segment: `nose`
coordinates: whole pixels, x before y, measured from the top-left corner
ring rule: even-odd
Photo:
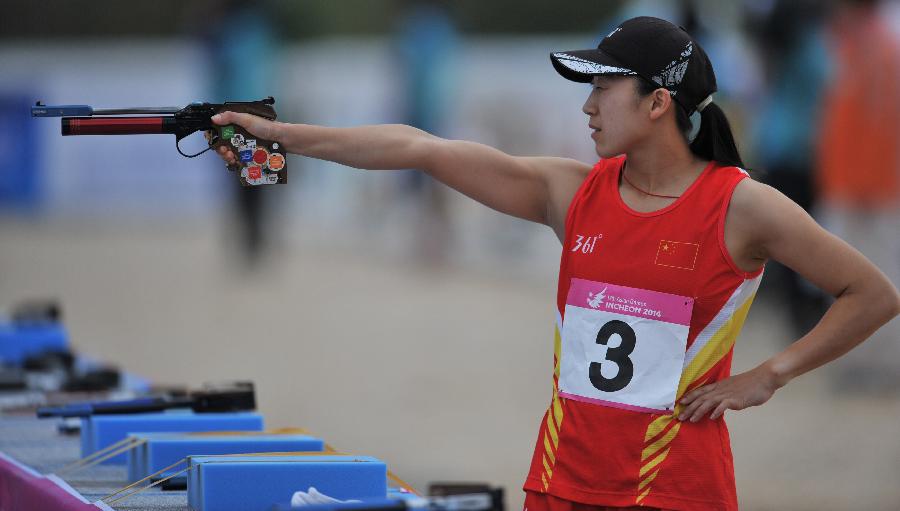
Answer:
[[[589,116],[595,115],[597,111],[595,101],[593,101],[594,97],[594,91],[593,88],[591,93],[586,100],[582,107],[582,112]]]

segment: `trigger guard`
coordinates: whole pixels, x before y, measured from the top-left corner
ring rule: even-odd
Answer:
[[[213,146],[211,144],[205,149],[195,154],[190,155],[183,152],[180,147],[180,141],[187,137],[184,135],[180,136],[176,134],[176,149],[178,153],[184,157],[193,158],[198,156],[210,150]]]

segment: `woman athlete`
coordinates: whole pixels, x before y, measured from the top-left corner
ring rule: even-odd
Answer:
[[[819,227],[800,207],[772,188],[747,178],[724,113],[712,100],[717,81],[705,52],[683,29],[663,20],[641,16],[624,22],[592,49],[551,54],[553,67],[567,79],[594,85],[583,107],[600,160],[594,167],[568,158],[512,156],[478,143],[442,139],[403,124],[338,128],[274,122],[230,111],[212,118],[218,125],[238,124],[259,137],[280,142],[289,152],[364,169],[417,169],[497,211],[552,227],[563,245],[558,288],[552,401],[544,417],[526,484],[526,511],[624,509],[737,510],[737,502],[729,437],[723,412],[761,405],[790,380],[843,355],[900,312],[900,297],[890,281],[860,253]],[[749,371],[730,376],[732,349],[769,258],[787,265],[836,299],[816,327],[784,350]],[[700,129],[692,141],[690,115],[700,111]],[[234,162],[234,153],[222,150],[224,160]]]

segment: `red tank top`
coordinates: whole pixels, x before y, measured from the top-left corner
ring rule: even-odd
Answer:
[[[692,185],[673,204],[651,213],[634,212],[620,199],[619,179],[625,156],[598,161],[575,194],[568,209],[559,274],[552,401],[543,420],[525,489],[588,504],[625,507],[637,505],[682,510],[738,510],[729,435],[724,419],[710,420],[707,415],[696,423],[676,420],[683,406],[675,404],[688,390],[729,377],[734,344],[761,280],[762,271],[743,273],[728,255],[724,242],[725,213],[735,185],[748,176],[744,170],[710,163]]]

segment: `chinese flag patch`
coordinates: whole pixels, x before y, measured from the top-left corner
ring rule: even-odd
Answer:
[[[699,243],[680,242],[665,240],[660,240],[655,261],[656,265],[689,270],[694,270],[699,250]]]

